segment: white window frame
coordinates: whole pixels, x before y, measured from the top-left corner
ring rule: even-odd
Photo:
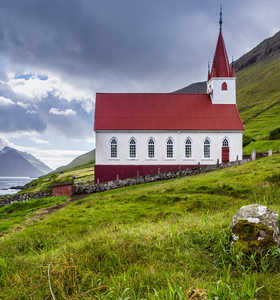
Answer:
[[[109,152],[109,160],[119,160],[119,142],[117,138],[115,137],[111,137],[109,140],[108,150]],[[111,155],[112,153],[111,148],[113,139],[114,140],[115,140],[117,144],[116,143],[117,149],[117,155],[116,157],[112,157]]]
[[[189,137],[188,136],[185,140],[184,145],[184,159],[187,160],[192,160],[193,158],[193,142],[191,138]],[[186,146],[188,141],[190,141],[191,152],[191,156],[189,157],[186,156]]]
[[[211,141],[209,137],[206,137],[203,142],[203,159],[206,160],[211,160],[211,156],[212,158],[211,153],[212,155],[211,146]],[[209,157],[206,157],[205,154],[205,144],[207,140],[209,143]]]
[[[137,157],[137,141],[135,137],[131,137],[129,140],[128,147],[128,159],[131,160],[135,160],[139,159]],[[131,154],[130,150],[131,142],[132,141],[136,142],[135,143],[135,157],[131,157],[130,153]]]
[[[147,141],[147,155],[146,159],[149,160],[157,160],[156,147],[156,142],[154,137],[149,137]],[[149,157],[149,142],[152,140],[154,144],[154,157]]]
[[[168,137],[165,143],[165,159],[168,160],[176,160],[175,144],[174,138],[170,137]],[[168,157],[167,153],[167,149],[168,141],[170,140],[172,141],[173,149],[173,155],[172,157]]]

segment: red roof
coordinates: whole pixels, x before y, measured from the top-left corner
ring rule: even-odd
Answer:
[[[220,31],[217,44],[215,53],[212,67],[211,71],[210,78],[215,77],[234,77],[235,73],[234,74],[234,69],[230,67],[230,66],[226,49],[224,41],[222,34],[222,31]]]
[[[212,104],[209,95],[205,94],[104,94],[98,93],[96,97],[95,112],[95,130],[244,130],[244,128],[236,105],[228,104]]]

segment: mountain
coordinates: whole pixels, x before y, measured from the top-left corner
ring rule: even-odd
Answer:
[[[32,155],[28,153],[24,152],[18,151],[23,157],[24,158],[28,161],[35,167],[44,174],[45,174],[51,171],[51,170],[48,166]]]
[[[67,171],[76,167],[77,167],[91,163],[93,163],[95,160],[95,149],[91,151],[80,156],[76,158],[67,165],[60,167],[53,171],[52,173],[62,172]]]
[[[204,94],[206,93],[207,85],[206,81],[201,81],[203,82],[198,82],[192,83],[192,84],[185,87],[174,92],[172,93],[179,94]]]
[[[276,151],[280,146],[280,140],[273,140],[271,137],[274,131],[280,129],[280,31],[274,36],[263,41],[253,49],[234,62],[237,78],[237,103],[241,116],[246,128],[245,135],[251,143],[244,148],[244,153],[249,153],[253,149],[260,151],[266,151],[270,148]],[[206,82],[199,82],[190,85],[174,92],[178,93],[206,93]]]
[[[173,93],[179,93],[196,94],[202,94],[206,93],[207,85],[206,81],[204,82],[200,82],[194,83],[188,86],[178,90]]]
[[[46,173],[51,171],[51,169],[39,160],[30,154],[16,150],[15,148],[6,147],[0,151],[0,176],[11,177],[38,177],[43,175]]]

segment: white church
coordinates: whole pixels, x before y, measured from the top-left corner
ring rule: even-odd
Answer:
[[[220,30],[212,67],[208,72],[207,93],[203,94],[161,93],[97,93],[96,98],[94,127],[96,134],[96,149],[95,182],[104,182],[112,180],[161,173],[194,167],[199,164],[203,166],[216,164],[218,160],[223,163],[242,158],[242,140],[244,129],[236,103],[236,80],[234,68],[230,66],[222,33],[222,16],[220,22]]]

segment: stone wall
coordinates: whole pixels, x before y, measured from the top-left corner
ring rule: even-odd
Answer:
[[[74,184],[74,194],[88,194],[101,192],[123,187],[146,183],[155,181],[172,179],[182,177],[195,175],[229,167],[234,166],[240,165],[248,162],[251,159],[245,159],[245,160],[226,163],[227,164],[218,164],[210,166],[199,166],[197,167],[174,172],[162,173],[155,175],[151,175],[141,176],[119,180],[111,181],[104,183],[94,184],[90,185],[86,185]]]
[[[247,158],[240,161],[238,161],[220,164],[218,160],[216,165],[202,166],[198,165],[197,167],[188,169],[165,173],[160,173],[156,175],[151,175],[141,176],[120,180],[111,181],[104,183],[95,184],[89,185],[77,184],[73,185],[73,194],[86,194],[97,193],[106,191],[118,188],[151,182],[163,180],[173,179],[188,176],[193,176],[199,174],[217,170],[233,166],[243,165],[253,159]],[[36,199],[48,197],[52,197],[52,191],[44,191],[46,192],[34,193],[23,193],[14,195],[4,196],[0,197],[0,206],[14,203],[19,202],[27,201],[31,199]]]
[[[0,199],[0,206],[20,202],[27,201],[31,199],[36,199],[48,197],[52,196],[52,195],[51,191],[44,191],[46,192],[34,193],[24,193],[13,195],[2,196]]]

